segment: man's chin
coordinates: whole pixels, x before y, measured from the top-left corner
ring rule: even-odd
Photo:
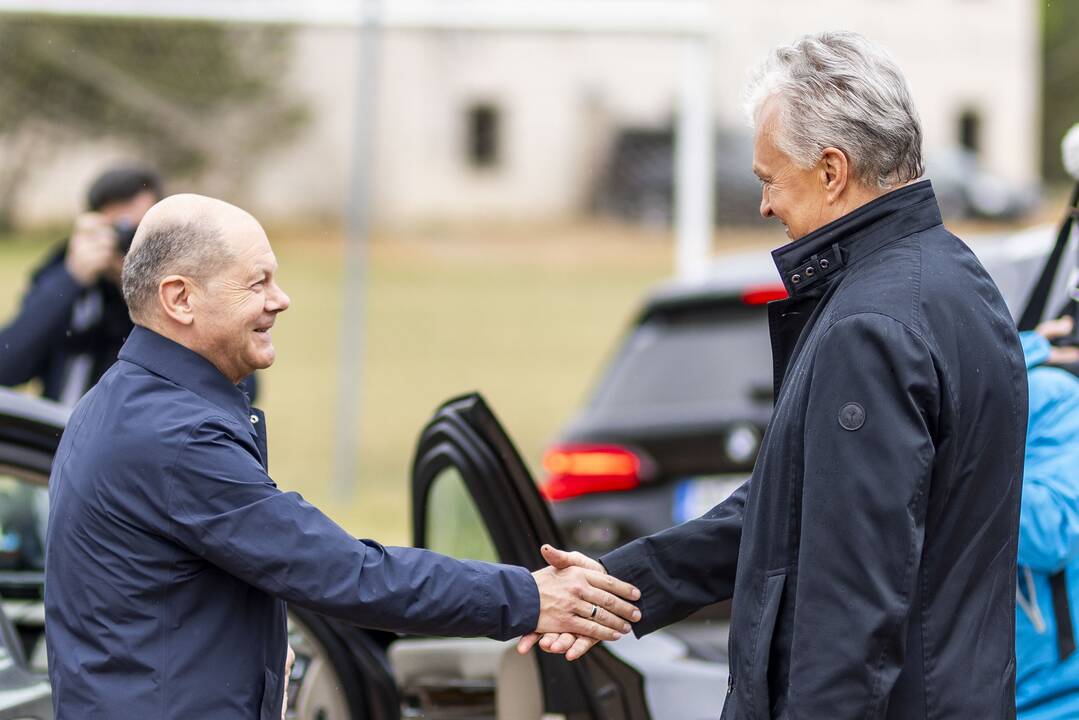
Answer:
[[[276,353],[272,346],[268,348],[261,348],[258,352],[253,354],[250,359],[250,364],[252,371],[268,369],[274,362],[276,358]]]

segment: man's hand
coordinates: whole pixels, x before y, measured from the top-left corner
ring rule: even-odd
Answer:
[[[571,661],[581,657],[600,640],[618,638],[587,633],[581,633],[569,627],[563,627],[555,631],[546,632],[541,623],[536,632],[521,638],[517,648],[519,653],[524,654],[538,643],[545,652],[565,654],[567,659]],[[608,575],[601,564],[578,552],[565,552],[544,544],[540,551],[551,567],[546,569],[565,573],[576,567],[590,574],[591,582],[599,580],[605,588],[615,592],[614,588],[629,588],[633,593],[629,595],[616,593],[629,599],[636,600],[641,596],[638,590]],[[610,599],[628,608],[632,608],[632,613],[627,615],[618,612],[615,607],[603,606],[607,611],[634,622],[640,620],[640,611],[610,595]],[[629,632],[630,626],[623,624],[621,632]]]
[[[566,562],[563,567],[550,566],[532,574],[540,591],[540,615],[535,633],[522,639],[517,648],[523,654],[535,644],[534,640],[529,643],[527,639],[537,635],[565,633],[600,640],[616,640],[631,629],[627,621],[640,620],[640,611],[625,600],[637,600],[641,595],[636,588],[606,574],[598,564],[586,567],[581,564]],[[550,562],[548,546],[543,547],[544,557]]]
[[[1061,318],[1046,320],[1037,326],[1035,332],[1050,341],[1070,335],[1074,328],[1074,321],[1072,317],[1066,316]],[[1051,365],[1065,365],[1079,362],[1079,347],[1070,346],[1051,346],[1047,363]]]
[[[82,286],[92,285],[110,266],[117,256],[116,238],[114,229],[102,215],[95,213],[84,213],[77,218],[68,246],[64,262],[67,270]]]
[[[288,644],[286,660],[283,677],[284,694],[283,699],[281,720],[286,720],[286,716],[288,705],[288,688],[289,680],[296,657],[295,653],[291,645]]]

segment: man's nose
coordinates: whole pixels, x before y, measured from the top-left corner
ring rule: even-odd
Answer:
[[[759,210],[760,214],[763,218],[767,219],[773,216],[773,212],[771,206],[768,196],[767,190],[762,188],[761,195],[761,201]]]
[[[287,309],[290,305],[291,301],[289,297],[280,286],[273,284],[272,291],[269,296],[268,309],[275,312],[281,312]]]

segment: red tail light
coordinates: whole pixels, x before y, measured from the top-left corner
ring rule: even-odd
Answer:
[[[781,285],[770,285],[751,287],[747,289],[743,292],[742,299],[743,303],[749,305],[763,305],[776,300],[786,299],[788,296],[785,286]]]
[[[632,490],[640,485],[641,460],[636,454],[622,447],[605,445],[567,445],[553,447],[545,455],[543,464],[548,476],[539,489],[547,500],[561,500],[585,494],[593,493]]]

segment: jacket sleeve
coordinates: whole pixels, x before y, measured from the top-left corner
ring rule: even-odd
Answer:
[[[684,618],[698,609],[732,597],[746,499],[751,481],[747,481],[726,500],[701,517],[630,543],[599,559],[610,574],[636,586],[642,593],[639,605],[643,618],[633,625],[634,633],[639,637]]]
[[[1052,573],[1062,569],[1079,555],[1079,432],[1079,381],[1065,371],[1052,368],[1037,368],[1028,373],[1030,415],[1026,446],[1019,534],[1018,563],[1039,572]]]
[[[195,428],[178,457],[170,480],[167,507],[169,530],[173,540],[229,573],[266,592],[293,603],[367,627],[403,632],[450,636],[488,636],[506,640],[535,630],[540,606],[537,587],[529,572],[521,567],[455,559],[422,549],[383,546],[371,540],[357,540],[296,493],[279,491],[257,460],[234,437],[226,421],[209,419]]]
[[[1033,331],[1027,331],[1019,334],[1020,338],[1026,366],[1028,370],[1044,363],[1049,358],[1051,346],[1048,340],[1037,333]]]
[[[51,347],[62,340],[70,319],[72,306],[83,289],[61,263],[48,268],[36,277],[31,287],[24,297],[19,311],[14,320],[0,331],[0,385],[13,386],[26,382],[42,373]]]
[[[934,452],[931,428],[939,412],[937,374],[931,354],[922,339],[904,325],[884,315],[864,313],[839,320],[822,336],[811,373],[804,442],[804,475],[788,701],[792,718],[868,719],[885,717],[887,699],[900,671],[905,651],[906,624],[923,546],[927,494]]]

